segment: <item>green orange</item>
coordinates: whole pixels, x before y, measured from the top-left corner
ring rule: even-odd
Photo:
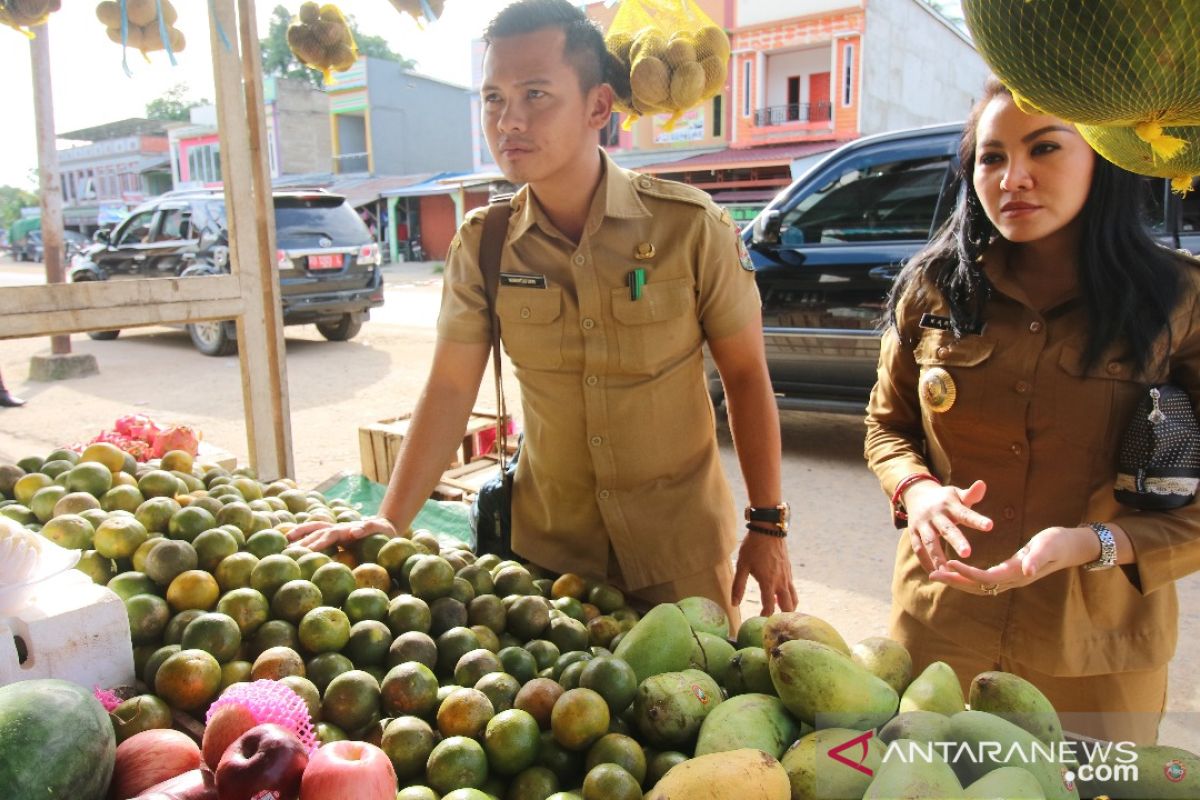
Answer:
[[[309,611],[301,620],[298,631],[301,644],[306,651],[316,654],[341,651],[349,640],[351,625],[346,615],[341,609],[328,606],[322,606]]]
[[[157,669],[154,679],[155,694],[162,698],[172,707],[187,711],[194,711],[202,708],[215,698],[220,687],[222,676],[220,663],[207,651],[182,649],[168,657]]]

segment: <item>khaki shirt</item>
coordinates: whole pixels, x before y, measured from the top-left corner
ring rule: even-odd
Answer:
[[[1011,557],[1033,534],[1050,526],[1076,527],[1093,522],[1116,522],[1128,533],[1137,556],[1135,565],[1096,572],[1075,568],[1060,570],[1030,585],[992,597],[972,595],[929,580],[913,552],[906,532],[899,539],[893,587],[894,603],[941,634],[992,659],[1003,655],[1053,676],[1082,676],[1161,667],[1171,659],[1176,646],[1178,609],[1174,580],[1200,569],[1200,503],[1169,512],[1140,512],[1118,504],[1113,493],[1120,439],[1147,384],[1170,380],[1185,388],[1200,408],[1200,270],[1188,269],[1181,284],[1182,298],[1172,319],[1173,342],[1168,367],[1148,380],[1135,376],[1132,362],[1121,352],[1109,353],[1088,371],[1078,366],[1085,335],[1085,311],[1077,298],[1039,314],[1008,274],[1002,246],[990,249],[984,267],[994,286],[982,334],[957,339],[948,331],[919,327],[922,312],[949,315],[940,298],[918,303],[910,293],[897,310],[900,335],[892,328],[883,337],[878,376],[868,409],[866,456],[889,498],[905,475],[928,471],[960,489],[981,478],[987,485],[986,497],[975,509],[995,522],[990,534],[964,529],[972,545],[971,564],[984,569]],[[923,369],[945,368],[957,386],[957,400],[947,412],[933,414],[918,398],[917,382]]]
[[[513,507],[513,549],[548,569],[603,578],[609,576],[609,552],[614,552],[628,589],[634,590],[702,571],[728,557],[737,539],[734,504],[719,461],[713,410],[707,393],[702,354],[703,340],[736,334],[762,312],[753,273],[741,265],[738,232],[729,217],[700,190],[623,170],[601,152],[605,170],[578,246],[554,227],[526,186],[515,195],[500,271],[535,278],[544,288],[502,278],[497,301],[503,343],[520,383],[526,435],[516,474]],[[477,208],[463,223],[448,255],[438,336],[462,344],[490,342],[490,323],[478,260],[485,210]],[[643,297],[632,301],[626,279],[631,269],[646,269]],[[653,257],[637,259],[638,247],[653,244]]]

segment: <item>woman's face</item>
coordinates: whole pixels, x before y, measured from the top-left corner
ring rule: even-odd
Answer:
[[[973,178],[975,190],[989,219],[1004,238],[1015,243],[1036,242],[1059,232],[1079,216],[1089,193],[1096,155],[1072,125],[1050,115],[1029,115],[1020,110],[1009,95],[1001,94],[987,104],[976,127],[977,142]]]

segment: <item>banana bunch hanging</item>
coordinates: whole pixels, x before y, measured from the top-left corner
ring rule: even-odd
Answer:
[[[394,7],[400,12],[409,14],[419,23],[436,21],[442,14],[444,10],[445,0],[391,0]]]
[[[297,17],[292,21],[287,30],[287,41],[292,52],[303,64],[322,71],[326,85],[333,83],[332,72],[348,70],[355,64],[358,54],[352,34],[340,9],[333,4],[319,5],[310,1],[302,4]]]
[[[139,50],[144,54],[169,48],[172,53],[182,51],[186,45],[184,34],[173,26],[179,16],[169,0],[125,0],[127,23],[124,42],[122,42],[121,4],[115,0],[105,0],[96,7],[97,18],[105,25],[108,37],[115,43]],[[162,34],[165,29],[166,35],[165,43]]]
[[[60,9],[61,0],[0,0],[0,25],[11,27],[29,38],[33,38],[34,34],[27,29],[44,24],[47,21],[49,14]]]

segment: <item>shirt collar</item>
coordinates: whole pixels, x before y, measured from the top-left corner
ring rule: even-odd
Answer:
[[[635,184],[639,177],[637,173],[624,169],[617,165],[603,148],[599,148],[602,164],[602,176],[593,199],[586,228],[588,234],[594,234],[604,217],[627,218],[647,217],[651,215],[639,196]],[[523,185],[509,202],[514,214],[510,223],[508,241],[512,242],[524,235],[532,226],[544,222],[543,229],[549,231],[552,227],[528,185]]]

